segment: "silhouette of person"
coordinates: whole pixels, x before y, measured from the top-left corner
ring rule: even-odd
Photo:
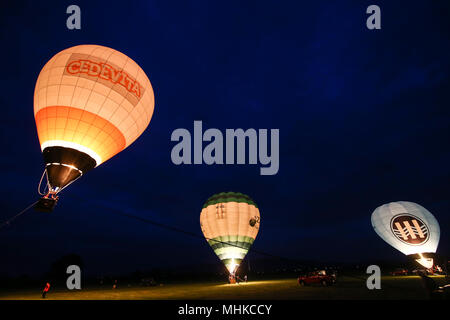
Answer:
[[[46,297],[46,295],[50,288],[50,284],[51,283],[47,282],[42,292],[42,298],[45,299]]]

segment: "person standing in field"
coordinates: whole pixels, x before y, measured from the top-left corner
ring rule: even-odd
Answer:
[[[50,288],[50,284],[51,283],[47,282],[43,290],[42,294],[42,298],[45,299],[46,297],[46,295]]]

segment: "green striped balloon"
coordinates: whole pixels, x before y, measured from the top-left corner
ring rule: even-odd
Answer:
[[[200,216],[200,223],[202,231],[207,241],[221,261],[222,261],[230,273],[234,273],[237,269],[249,250],[255,239],[259,230],[260,224],[260,215],[259,210],[255,202],[248,196],[244,194],[235,192],[224,192],[213,195],[209,198],[203,206]]]

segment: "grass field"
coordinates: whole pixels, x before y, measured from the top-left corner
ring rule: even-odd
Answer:
[[[236,284],[211,283],[167,284],[154,287],[126,287],[113,290],[109,288],[84,288],[78,291],[50,291],[46,298],[61,300],[103,300],[184,299],[253,299],[257,300],[272,299],[401,299],[429,299],[424,289],[420,278],[416,276],[406,276],[396,277],[382,277],[381,290],[368,290],[365,283],[365,279],[353,277],[339,277],[337,283],[331,287],[311,286],[302,287],[298,285],[296,279],[258,281]],[[41,299],[39,288],[34,291],[0,293],[0,300],[28,300]],[[445,284],[445,278],[441,276],[434,276],[433,278],[439,286]]]

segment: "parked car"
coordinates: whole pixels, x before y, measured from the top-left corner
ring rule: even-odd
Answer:
[[[324,286],[329,286],[335,283],[336,279],[335,275],[329,275],[323,270],[321,271],[317,271],[309,273],[306,275],[298,277],[298,284],[304,286],[314,284],[320,284]]]
[[[392,272],[391,273],[392,276],[404,276],[408,275],[408,271],[407,269],[399,268],[397,269]]]

